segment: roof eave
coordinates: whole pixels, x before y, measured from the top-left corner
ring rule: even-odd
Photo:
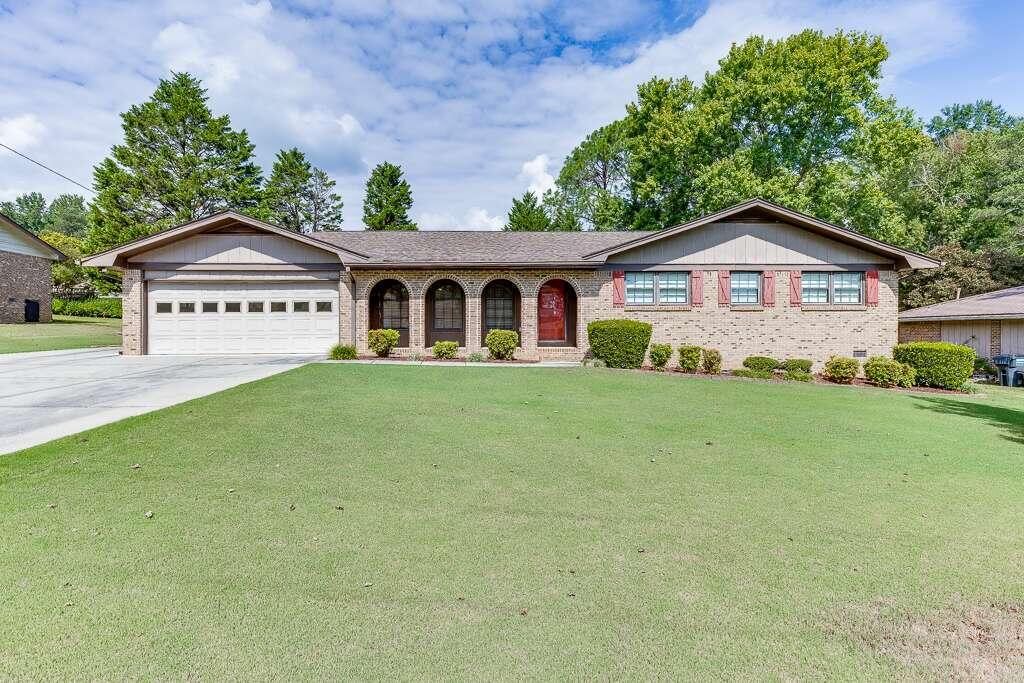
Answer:
[[[0,221],[21,232],[31,240],[49,251],[53,255],[54,260],[61,261],[68,259],[67,255],[51,245],[15,221],[5,214],[0,213]]]

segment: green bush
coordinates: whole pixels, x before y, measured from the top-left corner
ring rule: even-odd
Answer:
[[[703,351],[701,365],[703,371],[708,374],[720,374],[722,370],[722,357],[720,352],[712,348],[704,348]]]
[[[832,356],[826,361],[824,369],[823,376],[833,382],[843,384],[850,384],[857,375],[861,364],[854,358],[838,356]]]
[[[473,363],[478,363],[486,361],[486,356],[482,353],[478,352],[474,352],[467,356],[467,361]]]
[[[593,356],[604,361],[609,368],[638,368],[642,365],[652,333],[652,326],[648,323],[627,319],[612,319],[589,322],[587,329],[590,349]]]
[[[606,363],[600,359],[594,358],[584,358],[581,362],[583,367],[599,368],[603,368],[607,367]]]
[[[988,379],[994,379],[998,377],[998,370],[988,359],[981,357],[976,357],[974,365],[974,374],[979,374],[983,375]]]
[[[894,386],[907,387],[912,386],[916,375],[914,368],[904,363],[882,356],[872,356],[864,365],[864,372],[867,379],[882,387],[890,387]]]
[[[432,348],[433,357],[437,359],[452,359],[456,358],[458,347],[458,343],[455,341],[437,341]]]
[[[512,360],[519,342],[519,336],[517,332],[512,330],[495,329],[489,331],[485,339],[485,345],[488,349],[491,358],[502,360]]]
[[[779,361],[769,357],[761,356],[751,356],[744,359],[743,366],[747,369],[764,372],[771,372],[779,367]]]
[[[398,344],[399,338],[399,331],[392,329],[375,329],[368,331],[368,347],[380,357],[387,357],[393,348]]]
[[[759,370],[748,368],[743,368],[739,369],[733,370],[730,372],[733,376],[757,379],[771,379],[775,376],[771,371]]]
[[[810,372],[799,369],[786,369],[783,374],[783,379],[788,381],[809,382],[813,381],[813,376]]]
[[[685,345],[678,348],[679,362],[679,369],[684,372],[689,373],[696,373],[700,367],[701,363],[702,350],[701,347],[692,345]]]
[[[652,344],[649,350],[649,354],[653,368],[658,371],[664,371],[667,364],[672,355],[673,351],[671,345],[667,344]]]
[[[813,363],[810,359],[804,359],[794,358],[782,361],[779,366],[783,371],[799,371],[810,374]]]
[[[59,315],[104,318],[122,318],[122,301],[118,298],[96,298],[81,300],[70,300],[54,298],[52,302],[52,314]]]
[[[911,342],[894,346],[893,359],[909,365],[916,371],[915,384],[957,390],[962,389],[973,373],[976,354],[971,347],[944,342]]]
[[[339,344],[332,347],[329,353],[329,358],[333,360],[352,360],[357,358],[357,352],[355,347],[351,345],[343,345]]]

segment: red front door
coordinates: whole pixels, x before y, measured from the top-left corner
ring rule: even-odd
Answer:
[[[538,338],[540,342],[564,342],[566,338],[566,328],[565,283],[561,282],[550,282],[545,284],[540,288],[538,302]]]

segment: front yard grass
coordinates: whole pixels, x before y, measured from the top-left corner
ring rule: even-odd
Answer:
[[[121,344],[121,320],[54,315],[52,323],[0,324],[0,353],[57,350],[103,346],[116,346]]]
[[[0,678],[177,679],[622,679],[979,678],[985,672],[1021,673],[1022,652],[1006,629],[1021,628],[1024,449],[1024,392],[987,388],[978,397],[915,395],[860,388],[734,382],[601,370],[321,365],[304,368],[0,458],[0,643]]]

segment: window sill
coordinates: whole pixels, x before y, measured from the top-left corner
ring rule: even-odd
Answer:
[[[742,312],[758,312],[764,310],[764,305],[737,304],[733,304],[728,306],[730,310]]]
[[[679,304],[681,305],[626,305],[624,310],[628,312],[659,311],[692,311],[692,305]]]
[[[861,304],[839,304],[835,305],[829,304],[803,304],[801,307],[802,310],[811,312],[830,311],[866,311],[868,306]]]

